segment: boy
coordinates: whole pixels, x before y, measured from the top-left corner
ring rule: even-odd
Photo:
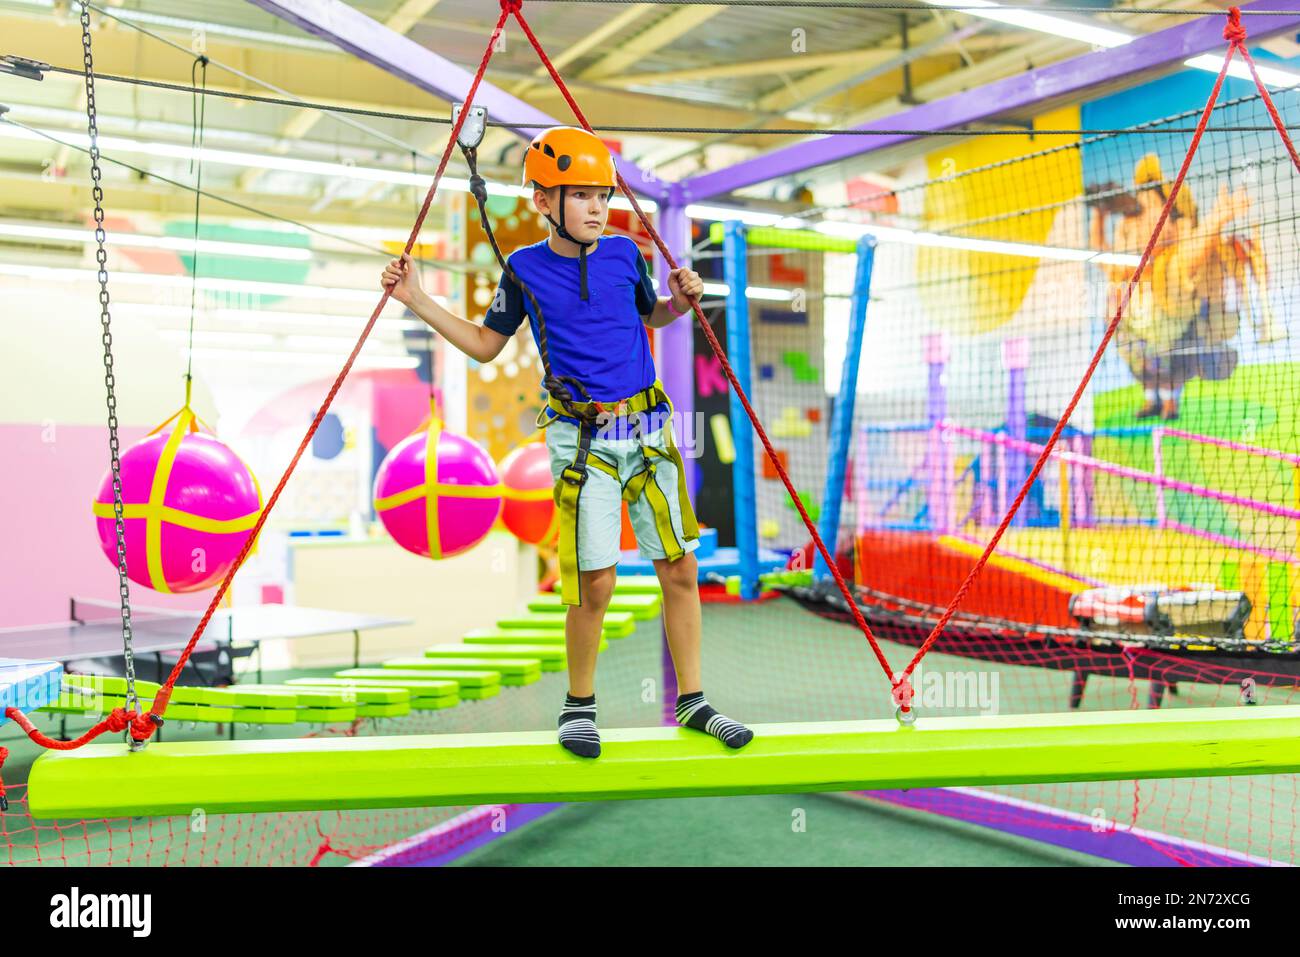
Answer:
[[[668,279],[671,297],[658,299],[639,248],[625,236],[602,238],[616,181],[613,157],[597,137],[577,127],[556,127],[537,135],[526,151],[523,184],[533,186],[533,205],[551,224],[549,239],[514,251],[482,327],[443,310],[420,289],[408,256],[389,262],[380,283],[449,342],[479,362],[491,362],[527,316],[547,371],[550,394],[543,421],[561,519],[559,550],[570,685],[558,723],[560,744],[578,756],[594,758],[600,754],[594,686],[597,651],[616,576],[623,498],[627,498],[641,556],[652,560],[663,591],[665,625],[678,681],[677,720],[684,726],[709,733],[734,749],[752,740],[752,731],[716,712],[702,695],[700,672],[701,617],[697,565],[698,529],[686,492],[681,459],[672,441],[670,402],[657,381],[645,327],[661,328],[688,311],[704,285],[692,269],[674,269]]]

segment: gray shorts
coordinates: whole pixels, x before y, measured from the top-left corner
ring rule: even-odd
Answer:
[[[581,571],[597,570],[617,565],[620,557],[622,486],[645,467],[641,443],[666,451],[669,425],[640,438],[608,439],[596,432],[591,438],[590,453],[618,469],[619,481],[598,468],[588,468],[588,477],[582,488],[578,513],[578,566]],[[673,532],[681,549],[688,553],[698,548],[699,540],[686,541],[678,492],[678,468],[669,458],[652,456],[655,469],[654,480],[667,500]],[[648,560],[665,559],[668,553],[658,531],[652,506],[644,494],[629,504],[629,515],[641,557]],[[573,461],[577,451],[578,427],[556,420],[546,427],[545,434],[553,479],[558,482],[562,470]]]

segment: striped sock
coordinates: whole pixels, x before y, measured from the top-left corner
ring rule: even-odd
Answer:
[[[564,747],[580,757],[596,758],[601,754],[600,738],[595,724],[596,706],[594,694],[583,698],[574,697],[571,693],[566,693],[565,705],[559,718],[559,741]]]
[[[714,736],[733,749],[741,748],[752,740],[754,734],[751,730],[719,713],[709,705],[702,691],[678,696],[676,707],[676,717],[679,724]]]

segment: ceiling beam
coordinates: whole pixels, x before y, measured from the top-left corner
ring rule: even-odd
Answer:
[[[385,25],[399,35],[405,35],[441,0],[407,0],[385,21]],[[290,141],[302,139],[325,115],[319,110],[302,110],[288,120],[281,128],[280,135],[285,142],[276,145],[275,152],[282,154],[288,152]],[[249,190],[265,172],[262,168],[247,171],[239,177],[239,189]]]
[[[88,214],[86,183],[79,177],[48,179],[38,173],[0,172],[0,214],[10,218],[28,217],[61,222],[77,222],[83,213]],[[115,214],[147,213],[156,215],[191,218],[194,213],[193,193],[162,183],[140,182],[133,178],[105,181],[105,191],[110,210]],[[343,225],[391,227],[398,233],[409,232],[411,224],[410,202],[376,203],[360,211],[331,211],[330,222]],[[311,225],[314,196],[296,200],[260,195],[249,204],[270,215]],[[204,220],[257,219],[253,214],[221,202],[204,198]]]
[[[1123,46],[1083,55],[1023,74],[1005,78],[973,90],[911,108],[898,114],[856,127],[862,129],[891,127],[922,130],[950,129],[1065,97],[1077,97],[1090,89],[1128,77],[1177,68],[1186,58],[1224,49],[1222,16],[1211,15],[1140,37]],[[673,185],[674,202],[696,202],[779,177],[887,148],[918,137],[910,135],[829,136],[788,146],[721,171],[706,173]],[[1252,35],[1259,38],[1300,27],[1300,10],[1293,14],[1251,18]],[[1274,9],[1270,0],[1258,0],[1242,8]]]
[[[724,5],[710,6],[689,6],[672,12],[627,41],[578,74],[581,79],[603,79],[615,76],[650,55],[657,52],[681,37],[698,29],[709,21],[726,12],[729,8]]]
[[[758,106],[762,110],[781,114],[812,107],[829,96],[849,88],[863,88],[874,79],[895,72],[907,64],[933,56],[949,46],[975,36],[989,27],[988,21],[977,20],[955,31],[942,17],[936,17],[912,33],[907,51],[888,47],[882,50],[859,51],[856,65],[852,67],[840,66],[828,68],[793,82],[790,87],[777,89],[759,101]],[[721,134],[707,139],[664,162],[665,166],[701,153],[709,147],[734,141],[740,134]],[[751,128],[763,128],[766,124],[762,119],[747,124]]]
[[[306,31],[329,41],[346,51],[450,103],[464,100],[474,76],[455,63],[398,34],[340,0],[248,0],[254,5],[286,20]],[[517,123],[537,124],[541,127],[560,125],[558,121],[485,80],[479,83],[474,104],[487,108],[489,115]],[[631,161],[616,155],[616,163],[628,185],[637,192],[661,200],[666,194],[665,183],[649,178]],[[530,141],[536,131],[533,127],[514,127],[517,136]]]
[[[641,3],[630,6],[550,59],[558,71],[595,49],[617,38],[628,35],[635,25],[657,8],[657,4]],[[534,73],[534,78],[520,81],[510,88],[511,95],[521,97],[539,84],[553,86],[550,76],[544,65],[539,64]],[[605,83],[611,86],[621,85],[618,77],[607,77]]]

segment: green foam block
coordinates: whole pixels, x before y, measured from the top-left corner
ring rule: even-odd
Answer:
[[[1282,706],[1253,707],[924,718],[910,728],[891,720],[758,725],[752,743],[736,752],[707,735],[676,727],[602,730],[603,752],[598,762],[578,758],[558,745],[553,731],[505,733],[163,742],[131,754],[123,743],[93,744],[77,750],[46,752],[35,761],[29,776],[28,807],[38,820],[191,814],[198,807],[210,814],[274,811],[444,806],[931,787],[1300,773],[1300,709]]]

